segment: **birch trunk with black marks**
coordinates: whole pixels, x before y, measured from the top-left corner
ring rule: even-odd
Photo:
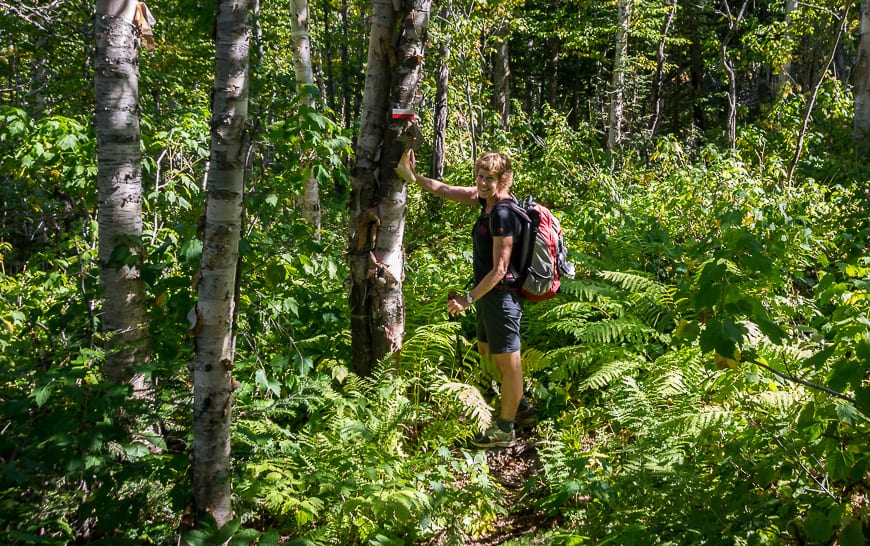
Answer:
[[[248,74],[250,37],[249,16],[252,0],[220,0],[217,7],[215,80],[212,95],[211,148],[204,236],[199,278],[198,299],[191,322],[196,344],[193,365],[194,396],[193,419],[193,496],[197,518],[209,512],[221,526],[231,519],[230,423],[232,407],[232,377],[235,342],[234,328],[240,236],[242,225],[245,161],[248,146],[246,129],[248,113]]]
[[[296,90],[299,96],[300,114],[307,108],[312,109],[315,103],[310,87],[314,84],[311,60],[311,51],[309,31],[309,6],[307,0],[291,0],[290,5],[293,48],[292,53],[296,78]],[[308,171],[309,175],[304,182],[301,202],[303,218],[313,227],[313,239],[320,241],[321,211],[318,181],[311,173],[311,161],[303,161],[300,166],[304,171]],[[303,156],[307,153],[303,150]]]
[[[108,379],[119,384],[130,384],[135,397],[147,396],[151,384],[138,368],[148,360],[148,316],[145,303],[145,287],[139,271],[145,253],[142,243],[142,174],[141,167],[138,68],[139,34],[133,23],[136,2],[131,0],[105,0],[96,2],[95,41],[95,128],[97,140],[97,160],[100,284],[103,294],[102,327],[106,337],[106,370]]]
[[[414,0],[407,3],[407,12],[397,13],[391,0],[375,0],[372,9],[371,28],[362,115],[351,187],[348,256],[351,282],[349,298],[354,370],[361,375],[369,375],[379,360],[400,350],[403,343],[405,320],[402,286],[404,275],[404,253],[403,242],[407,187],[394,171],[404,149],[398,138],[409,129],[409,122],[390,118],[392,108],[412,108],[418,103],[417,89],[421,76],[431,0]]]

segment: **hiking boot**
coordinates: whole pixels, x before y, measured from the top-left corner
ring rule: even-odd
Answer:
[[[518,409],[515,420],[515,428],[520,430],[533,427],[537,424],[538,420],[537,412],[535,406],[529,405],[524,409]]]
[[[516,443],[516,439],[514,431],[504,432],[496,425],[492,425],[486,432],[475,437],[471,442],[475,446],[483,448],[502,447],[511,447]]]

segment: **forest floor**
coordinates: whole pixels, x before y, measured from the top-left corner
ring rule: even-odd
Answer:
[[[538,511],[535,505],[524,494],[531,482],[542,471],[533,429],[518,433],[518,444],[509,448],[498,448],[487,450],[487,459],[491,477],[502,486],[505,497],[504,505],[508,512],[500,517],[492,531],[478,538],[464,542],[463,546],[491,546],[520,543],[525,545],[548,544],[547,533],[561,523],[560,517]],[[449,544],[456,544],[455,537],[438,537],[434,540],[425,542],[427,546],[445,546]]]

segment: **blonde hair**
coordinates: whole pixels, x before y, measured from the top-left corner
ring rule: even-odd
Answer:
[[[474,174],[475,178],[480,170],[484,169],[498,174],[501,184],[508,188],[512,183],[513,179],[513,173],[510,158],[505,154],[498,152],[491,151],[483,154],[476,160],[474,167]]]

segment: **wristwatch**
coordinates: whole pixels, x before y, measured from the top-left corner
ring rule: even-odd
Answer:
[[[466,294],[465,298],[467,301],[469,305],[473,304],[475,300],[472,296],[470,292]]]

